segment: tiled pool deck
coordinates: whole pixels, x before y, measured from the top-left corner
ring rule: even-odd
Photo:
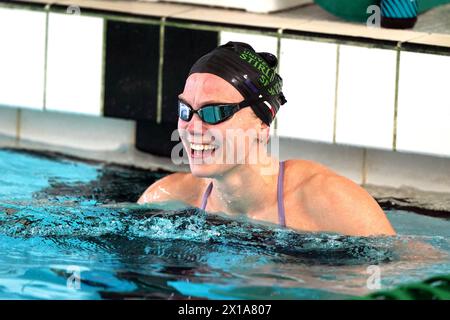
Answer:
[[[421,14],[415,27],[410,30],[395,30],[379,28],[369,28],[363,24],[347,22],[332,15],[313,3],[268,14],[251,13],[241,10],[173,3],[130,1],[96,0],[17,0],[13,2],[47,4],[53,6],[64,6],[75,5],[84,8],[114,13],[129,14],[140,16],[149,16],[175,20],[173,21],[207,22],[215,24],[278,30],[288,30],[300,32],[306,32],[372,39],[377,40],[395,41],[423,45],[429,45],[450,48],[450,4],[438,7]]]

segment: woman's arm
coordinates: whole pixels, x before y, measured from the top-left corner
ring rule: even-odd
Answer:
[[[141,196],[137,202],[138,204],[153,203],[171,203],[179,206],[184,204],[184,207],[189,206],[197,206],[198,190],[198,183],[192,182],[193,178],[190,174],[184,173],[173,173],[157,181],[147,188],[147,189]]]
[[[308,211],[319,227],[324,231],[338,232],[347,235],[359,236],[396,235],[395,231],[381,208],[375,200],[367,191],[352,181],[344,177],[333,174],[317,174],[310,179],[303,187],[301,191],[306,202]]]

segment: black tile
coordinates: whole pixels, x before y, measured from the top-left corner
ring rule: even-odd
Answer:
[[[163,76],[162,115],[162,122],[177,123],[177,97],[183,90],[188,73],[192,65],[202,56],[218,46],[218,32],[197,30],[185,29],[173,27],[166,27],[165,31]]]
[[[143,24],[112,21],[107,21],[105,73],[104,114],[106,116],[130,119],[139,119],[156,120],[157,91],[159,56],[159,26]]]
[[[136,148],[141,151],[153,154],[159,156],[170,157],[172,150],[180,141],[171,141],[171,137],[173,132],[177,127],[177,123],[166,123],[158,124],[154,121],[142,120],[138,120],[136,123]]]

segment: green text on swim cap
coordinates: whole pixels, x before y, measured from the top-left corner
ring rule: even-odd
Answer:
[[[275,75],[275,70],[269,67],[269,66],[265,60],[258,56],[258,55],[247,49],[240,54],[240,58],[242,59],[253,66],[253,67],[261,72],[260,76],[258,80],[263,87],[267,86],[273,79]]]
[[[269,67],[266,61],[250,50],[246,49],[240,54],[240,58],[245,61],[251,65],[256,69],[261,72],[258,81],[263,87],[265,87],[272,83],[276,74],[275,69]],[[278,80],[272,87],[266,88],[267,92],[271,95],[278,95],[281,91],[281,84]]]

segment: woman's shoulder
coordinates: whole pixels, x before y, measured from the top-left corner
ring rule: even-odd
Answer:
[[[295,210],[303,213],[302,220],[297,217],[297,225],[302,226],[306,220],[317,230],[342,233],[342,234],[363,236],[384,234],[392,236],[395,232],[377,202],[365,189],[355,182],[316,162],[300,160],[286,162],[286,175],[291,178],[284,181],[289,183],[290,188],[288,193],[295,202],[300,203],[301,210]],[[301,177],[297,179],[296,174]]]
[[[315,199],[319,195],[324,195],[326,190],[342,189],[343,188],[350,185],[351,189],[361,189],[357,184],[328,167],[318,162],[300,159],[293,160],[289,160],[285,162],[285,178],[284,182],[286,187],[287,193],[302,200],[311,199]]]
[[[183,201],[188,204],[196,206],[199,201],[202,191],[207,187],[207,180],[193,176],[191,173],[185,173],[179,172],[170,174],[158,180],[148,187],[146,191],[142,195],[137,203],[156,202],[175,200]]]
[[[340,177],[340,175],[331,169],[321,163],[309,160],[299,159],[285,160],[284,179],[284,183],[283,183],[286,196],[299,200],[303,203],[307,197],[307,199],[315,198],[316,195],[327,181],[335,177]]]
[[[330,168],[318,162],[312,161],[310,160],[298,159],[285,160],[285,176],[289,177],[288,179],[284,178],[286,182],[290,182],[294,187],[298,187],[301,184],[307,183],[309,181],[314,177],[321,176],[337,176],[338,174]]]

